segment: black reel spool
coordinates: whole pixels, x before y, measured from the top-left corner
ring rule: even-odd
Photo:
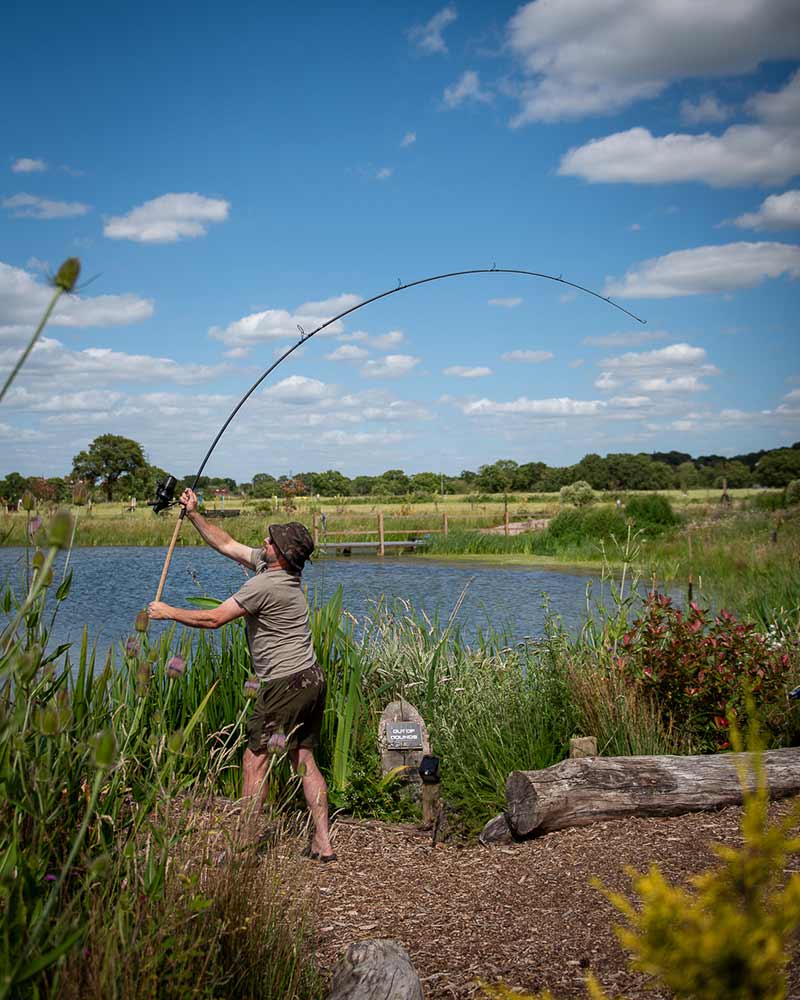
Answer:
[[[177,483],[177,479],[173,475],[168,475],[165,479],[157,484],[156,489],[156,498],[150,505],[155,513],[159,513],[174,504],[174,494]]]

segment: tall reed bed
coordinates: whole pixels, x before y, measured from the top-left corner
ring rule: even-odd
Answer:
[[[247,666],[241,630],[228,629],[219,644],[170,633],[151,643],[146,632],[132,633],[119,654],[99,665],[85,638],[77,650],[49,647],[51,618],[45,616],[44,593],[56,587],[56,605],[69,597],[69,574],[60,581],[51,578],[56,550],[68,542],[70,530],[63,520],[51,527],[51,546],[32,555],[30,581],[21,589],[8,582],[0,595],[5,621],[0,647],[0,997],[154,997],[315,997],[319,994],[306,915],[300,903],[287,904],[286,893],[295,875],[279,862],[277,854],[256,866],[248,852],[237,853],[238,831],[233,816],[210,818],[202,804],[214,804],[219,793],[235,794],[239,745],[247,701],[243,687]],[[216,868],[208,849],[215,838],[228,843],[230,863]]]

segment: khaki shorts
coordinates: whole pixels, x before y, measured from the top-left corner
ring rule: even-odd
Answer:
[[[290,676],[266,682],[260,690],[247,725],[248,747],[253,753],[264,753],[271,736],[281,733],[287,737],[286,749],[306,748],[312,749],[319,745],[325,701],[325,683],[321,669],[317,664]]]

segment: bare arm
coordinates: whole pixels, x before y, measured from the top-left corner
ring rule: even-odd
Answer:
[[[147,609],[149,618],[159,620],[172,620],[187,626],[205,629],[216,629],[229,622],[245,614],[245,609],[231,596],[215,608],[199,610],[192,610],[174,607],[162,602],[150,602]]]
[[[180,499],[181,505],[185,507],[187,519],[192,523],[206,543],[222,554],[252,569],[251,555],[252,551],[250,547],[238,542],[219,526],[212,524],[200,515],[197,509],[197,497],[191,489],[187,488],[183,492]]]

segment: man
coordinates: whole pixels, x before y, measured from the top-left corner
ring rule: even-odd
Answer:
[[[318,744],[325,699],[325,683],[314,652],[306,599],[301,587],[301,572],[315,545],[307,529],[297,522],[269,526],[262,550],[245,546],[199,514],[197,496],[188,488],[179,497],[186,514],[205,542],[222,554],[256,571],[256,575],[248,579],[239,591],[214,609],[198,611],[173,607],[161,601],[148,604],[149,618],[173,620],[189,627],[214,629],[245,615],[249,649],[254,670],[262,685],[247,727],[248,743],[243,759],[243,797],[249,797],[257,815],[266,799],[270,756],[287,748],[292,766],[302,777],[303,790],[315,827],[309,855],[324,862],[335,860],[329,837],[327,786],[314,758],[314,747]]]

